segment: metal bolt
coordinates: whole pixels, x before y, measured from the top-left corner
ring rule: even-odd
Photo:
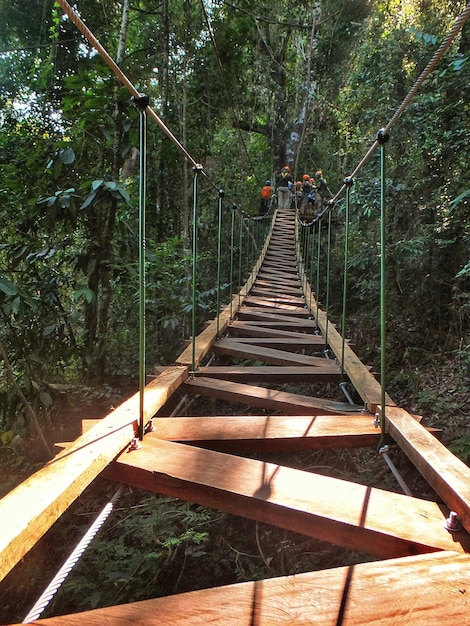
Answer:
[[[131,442],[128,448],[128,452],[134,451],[140,449],[141,447],[141,446],[137,437],[134,437],[131,441]]]
[[[450,511],[448,519],[447,517],[445,528],[450,532],[457,532],[462,530],[462,527],[458,519],[457,514],[456,512],[452,511]]]

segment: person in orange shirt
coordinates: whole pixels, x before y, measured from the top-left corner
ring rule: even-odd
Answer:
[[[265,185],[261,190],[261,194],[259,210],[259,215],[262,216],[266,215],[269,210],[270,206],[270,201],[272,197],[272,191],[271,182],[269,179],[265,184]]]

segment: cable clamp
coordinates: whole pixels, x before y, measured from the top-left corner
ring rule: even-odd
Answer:
[[[149,96],[143,93],[138,96],[132,96],[131,101],[136,108],[139,112],[143,112],[148,107],[150,100]]]
[[[378,143],[382,145],[388,142],[390,138],[390,136],[387,131],[383,128],[377,132],[377,139]]]
[[[203,165],[199,163],[195,163],[193,166],[193,172],[198,173],[203,171]]]

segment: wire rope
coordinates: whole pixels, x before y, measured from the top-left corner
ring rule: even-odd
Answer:
[[[120,486],[92,523],[87,531],[43,592],[22,622],[24,624],[30,623],[38,619],[62,585],[85,551],[111,513],[117,501],[123,493],[124,487]]]

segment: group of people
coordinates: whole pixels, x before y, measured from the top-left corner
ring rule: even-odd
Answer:
[[[301,181],[294,182],[290,168],[287,164],[276,174],[275,183],[274,189],[269,179],[264,186],[261,191],[259,215],[264,215],[268,212],[271,200],[276,193],[278,208],[282,210],[287,210],[291,208],[293,204],[298,204],[300,215],[307,216],[320,213],[327,200],[332,199],[332,194],[328,187],[326,180],[324,179],[322,170],[317,170],[314,175],[304,174]]]

